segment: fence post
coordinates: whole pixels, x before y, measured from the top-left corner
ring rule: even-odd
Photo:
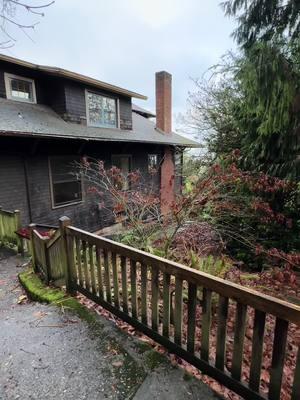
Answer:
[[[33,231],[36,227],[36,224],[32,223],[27,227],[29,228],[30,242],[31,251],[32,263],[35,274],[36,273],[38,272],[36,265],[35,251],[34,242],[34,236]]]
[[[59,219],[59,225],[62,237],[63,242],[63,246],[65,258],[64,267],[65,274],[66,290],[69,294],[74,294],[76,291],[74,287],[74,253],[73,242],[71,238],[68,234],[66,228],[71,225],[71,219],[65,216]]]
[[[16,232],[22,227],[21,226],[21,217],[20,212],[19,210],[15,210],[14,213],[15,222],[15,226]],[[16,234],[17,240],[17,245],[18,253],[24,255],[24,252],[23,239],[22,239]]]

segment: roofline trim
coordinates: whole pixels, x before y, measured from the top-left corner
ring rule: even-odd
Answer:
[[[115,93],[121,94],[138,99],[147,100],[147,96],[142,95],[138,93],[101,81],[84,75],[67,70],[60,68],[40,65],[36,64],[16,58],[0,54],[0,60],[12,63],[18,65],[26,67],[32,69],[44,72],[55,76],[67,78],[92,85],[102,89],[106,89],[114,92]]]
[[[61,135],[59,136],[47,133],[47,134],[43,133],[43,134],[21,131],[10,131],[0,130],[0,136],[23,137],[23,136],[28,137],[47,138],[51,138],[59,140],[60,139],[69,139],[74,140],[93,141],[114,142],[141,143],[152,144],[165,145],[182,147],[187,148],[197,148],[201,147],[201,145],[190,143],[183,144],[179,143],[166,142],[154,141],[148,141],[144,140],[142,141],[134,139],[128,140],[128,138],[120,139],[121,138],[115,139],[105,138],[91,137],[77,136],[77,137],[65,135]]]

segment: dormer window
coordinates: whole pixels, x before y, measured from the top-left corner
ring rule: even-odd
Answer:
[[[7,73],[5,73],[5,83],[6,93],[7,99],[31,103],[36,103],[36,96],[34,80]]]
[[[88,91],[86,92],[87,110],[87,117],[88,125],[94,127],[117,128],[118,126],[117,98],[108,97],[92,92]]]

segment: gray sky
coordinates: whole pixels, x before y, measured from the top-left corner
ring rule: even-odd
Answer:
[[[34,42],[20,32],[11,31],[18,40],[14,48],[1,52],[37,63],[60,67],[87,75],[145,94],[149,97],[148,102],[138,101],[137,104],[154,111],[154,75],[156,71],[165,70],[173,74],[173,115],[185,111],[188,91],[194,89],[190,77],[198,78],[227,51],[235,47],[230,35],[234,27],[234,23],[225,17],[219,5],[220,0],[58,0],[54,5],[45,10],[46,15],[30,35]],[[27,16],[24,10],[18,17],[25,22],[39,20],[34,16]],[[41,3],[41,1],[30,0],[31,3]]]

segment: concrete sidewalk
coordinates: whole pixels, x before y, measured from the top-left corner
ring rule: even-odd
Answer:
[[[194,379],[185,380],[183,371],[174,367],[166,360],[134,338],[122,332],[111,322],[98,316],[97,323],[88,323],[69,310],[62,310],[58,307],[25,300],[21,305],[17,302],[24,293],[18,282],[17,274],[23,270],[18,265],[23,261],[6,250],[0,249],[0,400],[23,399],[50,399],[77,400],[128,399],[143,400],[186,399],[197,400],[218,398],[206,385]]]

